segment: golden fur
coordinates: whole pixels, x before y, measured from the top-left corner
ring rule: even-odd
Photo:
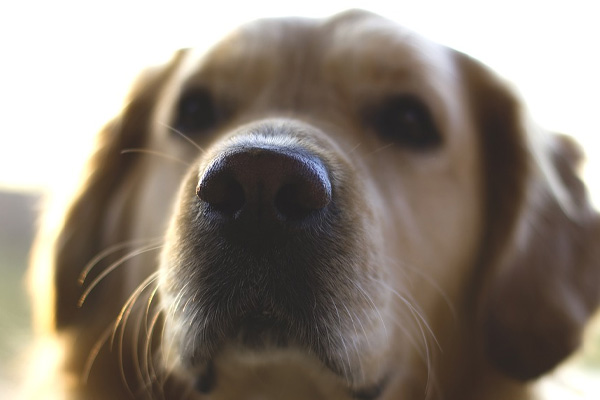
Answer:
[[[530,399],[530,382],[554,368],[578,347],[582,330],[600,301],[600,218],[588,202],[584,186],[575,173],[581,155],[571,139],[544,132],[532,124],[518,98],[502,80],[468,56],[430,42],[378,16],[354,10],[323,21],[298,19],[264,20],[243,26],[209,51],[180,50],[168,65],[144,72],[132,90],[127,107],[101,131],[81,185],[65,209],[60,228],[39,234],[30,274],[40,341],[28,387],[32,398],[101,399],[149,398],[166,399]],[[224,171],[268,187],[290,169],[300,182],[291,196],[282,200],[291,220],[267,219],[267,227],[237,221],[220,200],[239,201],[221,181]],[[272,164],[250,161],[248,148],[263,150]],[[190,103],[180,100],[192,91]]]

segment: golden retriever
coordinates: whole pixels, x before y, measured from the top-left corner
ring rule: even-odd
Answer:
[[[125,109],[101,131],[81,186],[65,209],[59,228],[39,234],[31,272],[39,343],[29,385],[33,398],[100,399],[529,399],[531,382],[554,368],[578,347],[582,330],[600,302],[600,216],[590,207],[585,188],[575,172],[581,157],[578,147],[567,137],[546,133],[531,123],[521,103],[508,85],[478,62],[461,53],[430,42],[376,15],[352,10],[325,20],[299,19],[264,19],[241,27],[209,51],[181,50],[167,65],[145,71],[134,86]]]

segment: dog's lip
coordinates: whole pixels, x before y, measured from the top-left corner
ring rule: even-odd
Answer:
[[[351,395],[354,399],[359,400],[373,400],[377,399],[382,395],[386,388],[389,381],[389,375],[386,374],[378,381],[374,384],[366,386],[356,389],[351,389]]]
[[[361,386],[354,387],[350,384],[348,387],[348,393],[350,397],[356,400],[377,400],[384,392],[390,379],[390,375],[386,373],[379,380],[372,384],[365,384]],[[194,385],[195,389],[200,393],[204,395],[210,394],[215,388],[217,381],[217,371],[215,365],[215,359],[208,361],[197,371]],[[340,372],[325,363],[323,363],[331,372],[345,380],[346,380]]]
[[[219,365],[227,365],[230,356],[238,360],[250,360],[250,366],[257,361],[263,365],[272,365],[276,368],[281,358],[273,364],[268,360],[274,355],[291,355],[293,360],[299,352],[320,365],[338,378],[340,382],[345,382],[345,390],[348,397],[359,400],[374,400],[380,397],[387,385],[387,375],[371,376],[366,380],[360,372],[360,366],[349,364],[350,360],[336,357],[334,352],[330,354],[330,349],[319,346],[320,341],[307,343],[289,334],[290,326],[285,324],[290,316],[286,314],[282,314],[273,308],[263,306],[249,310],[239,315],[238,325],[230,326],[231,330],[228,335],[225,330],[220,332],[224,334],[207,348],[206,352],[197,354],[188,360],[187,367],[189,375],[194,383],[195,389],[200,393],[205,394],[213,391],[219,379]],[[378,376],[385,377],[377,380]]]
[[[214,362],[210,361],[202,369],[197,375],[194,385],[197,391],[202,394],[206,394],[210,393],[213,389],[215,385],[216,381],[216,376]]]
[[[384,376],[384,378],[380,379],[377,383],[359,388],[350,389],[349,391],[352,398],[358,400],[377,400],[383,393],[389,380],[387,376]],[[214,389],[216,382],[216,375],[214,366],[211,362],[204,373],[199,375],[198,376],[195,382],[195,387],[198,392],[205,395],[210,393]]]

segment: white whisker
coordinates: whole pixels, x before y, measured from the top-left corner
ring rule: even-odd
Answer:
[[[345,154],[348,156],[349,156],[353,154],[361,145],[360,141],[359,143],[358,143],[350,150]]]
[[[435,377],[432,362],[432,354],[429,347],[429,342],[427,338],[430,337],[435,343],[439,351],[442,352],[442,348],[436,336],[425,317],[415,305],[408,299],[385,281],[372,279],[377,283],[394,295],[406,306],[415,322],[421,336],[425,352],[425,354],[420,352],[424,362],[426,363],[427,370],[426,393],[438,387],[437,379]],[[397,326],[402,327],[403,324],[398,323]],[[408,333],[403,329],[406,335]],[[419,347],[414,348],[419,349]]]
[[[206,151],[188,136],[184,134],[184,133],[169,125],[164,123],[159,123],[159,124],[175,133],[179,135],[187,141],[193,146],[197,149],[198,149],[200,153],[204,153]]]
[[[120,325],[120,331],[117,351],[120,362],[120,372],[125,385],[128,386],[124,369],[123,368],[123,354],[124,336],[128,320],[135,304],[141,295],[158,277],[159,271],[157,271],[145,279],[128,298],[114,322],[114,326],[111,341],[111,348],[113,347],[117,331]],[[137,359],[133,359],[133,363],[136,368],[136,373],[142,382],[144,380],[139,367],[139,363]],[[138,345],[137,340],[134,341],[132,357],[137,357],[138,351]],[[138,333],[133,336],[137,339],[138,335],[139,337],[139,326],[142,322],[140,320],[140,324],[136,325]]]
[[[110,255],[128,247],[134,246],[148,242],[155,243],[157,244],[162,242],[163,238],[147,238],[145,239],[137,239],[123,242],[110,246],[99,253],[86,264],[83,269],[78,279],[79,284],[82,285],[85,281],[88,275],[99,262]]]
[[[396,144],[394,143],[389,143],[389,144],[382,146],[366,154],[365,157],[370,157],[384,150],[394,146]]]
[[[413,315],[415,319],[419,324],[423,324],[426,329],[435,342],[437,346],[440,351],[442,350],[440,345],[433,331],[429,325],[426,319],[420,311],[407,298],[392,287],[385,281],[380,280],[376,282],[383,286],[398,298],[402,303],[406,305],[409,310]]]
[[[87,384],[93,364],[94,364],[102,347],[106,344],[111,335],[112,330],[112,326],[109,326],[102,334],[93,346],[89,353],[81,373],[81,380],[84,385]]]
[[[121,154],[126,154],[135,153],[152,155],[160,157],[168,160],[173,161],[188,167],[190,166],[190,164],[180,159],[158,151],[149,149],[137,148],[131,148],[129,149],[125,149],[121,151]]]
[[[358,365],[360,370],[361,376],[363,382],[366,380],[364,366],[362,360],[361,353],[358,346],[358,343],[360,339],[360,335],[358,333],[354,319],[354,318],[346,305],[343,302],[342,304],[347,314],[350,319],[355,333],[355,337],[353,341],[352,341],[354,349],[355,354],[358,361]],[[368,336],[367,336],[363,326],[364,339],[368,340]],[[359,320],[358,316],[355,314],[356,319]],[[362,322],[360,325],[362,326]]]
[[[123,332],[127,323],[128,318],[135,304],[143,292],[154,282],[159,278],[160,271],[156,271],[145,279],[134,291],[127,300],[123,306],[119,314],[115,320],[114,323],[113,335],[111,341],[111,348],[112,346],[119,326],[121,326],[121,332]],[[121,334],[121,340],[123,335]]]
[[[387,328],[386,323],[378,308],[375,304],[370,295],[357,283],[353,281],[350,281],[352,284],[367,301],[370,305],[372,310],[377,314],[380,321],[384,330],[385,337],[387,342],[389,340],[389,336]]]
[[[449,297],[439,284],[431,277],[425,274],[423,269],[411,264],[394,259],[390,257],[386,257],[387,260],[393,264],[398,266],[397,270],[402,271],[407,275],[408,270],[416,275],[420,278],[426,283],[430,285],[441,297],[448,309],[452,316],[453,321],[458,322],[456,310]]]
[[[136,251],[134,251],[120,258],[116,261],[110,265],[104,270],[92,281],[88,287],[84,292],[80,298],[78,302],[78,307],[82,307],[86,299],[93,290],[103,279],[120,266],[124,264],[128,260],[137,256],[144,253],[160,249],[164,246],[162,244],[158,245],[154,245],[144,247]]]

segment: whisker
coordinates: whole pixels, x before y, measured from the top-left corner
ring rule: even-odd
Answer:
[[[152,341],[155,327],[162,313],[160,307],[150,321],[148,319],[153,302],[160,286],[157,284],[151,293],[148,299],[144,319],[145,335],[144,346],[145,348],[141,355],[142,357],[142,364],[146,373],[150,386],[153,387],[153,382],[158,382],[158,377],[152,361]]]
[[[399,320],[394,320],[393,322],[402,332],[410,344],[416,351],[426,368],[427,374],[425,388],[425,392],[426,394],[425,399],[429,399],[433,389],[438,390],[439,388],[439,383],[432,365],[432,355],[429,350],[429,347],[426,340],[425,332],[422,327],[420,322],[417,321],[417,327],[421,336],[422,341],[417,341],[411,330],[407,329],[406,324]],[[422,346],[418,344],[422,342]],[[414,315],[411,314],[414,320]]]
[[[93,346],[84,365],[81,376],[81,380],[83,384],[87,384],[92,367],[101,349],[106,343],[110,336],[112,330],[110,325],[103,333]]]
[[[452,316],[453,321],[456,322],[458,321],[456,310],[449,297],[439,284],[431,277],[425,274],[422,268],[418,268],[417,266],[394,259],[390,257],[385,257],[395,265],[399,266],[398,270],[402,271],[404,270],[408,270],[416,275],[432,287],[441,297],[448,309]],[[405,274],[408,280],[408,275],[405,271]]]
[[[143,318],[143,314],[136,314],[137,318],[135,322],[131,336],[130,351],[131,362],[137,379],[141,384],[136,386],[137,392],[139,393],[143,391],[147,396],[143,397],[151,397],[151,393],[148,388],[148,382],[140,364],[139,349],[139,340],[142,322]],[[121,330],[122,334],[119,341],[119,356],[121,360],[121,366],[123,364],[124,333],[128,319],[124,321]],[[140,396],[136,396],[138,399]]]
[[[184,134],[184,133],[169,125],[164,123],[159,123],[159,124],[175,133],[179,135],[187,141],[193,146],[201,152],[199,153],[203,153],[206,151],[188,136]]]
[[[423,315],[407,298],[392,287],[388,283],[383,281],[378,281],[379,284],[385,287],[401,301],[406,305],[415,318],[416,321],[422,323],[435,342],[439,350],[442,351],[442,349],[433,331],[429,325],[426,319]]]
[[[353,342],[354,351],[357,359],[360,370],[362,380],[365,381],[365,373],[364,366],[362,360],[361,353],[358,347],[358,343],[360,336],[358,332],[354,318],[352,314],[346,305],[343,302],[342,304],[347,314],[351,321],[355,335]],[[362,323],[360,323],[360,318],[355,313],[354,315],[359,322],[362,328]],[[363,326],[363,332],[365,336],[364,336],[368,341],[368,336],[367,336]]]
[[[389,336],[387,328],[385,321],[378,308],[375,304],[371,297],[360,285],[353,281],[350,281],[352,284],[370,304],[372,310],[377,314],[380,321],[384,330],[385,336],[387,342],[389,340]]]
[[[395,145],[395,143],[389,143],[389,144],[382,146],[376,149],[371,152],[366,154],[365,156],[368,157],[375,155],[375,154],[380,152]]]
[[[124,338],[126,327],[131,313],[141,294],[156,280],[159,275],[159,271],[156,271],[145,279],[136,289],[124,304],[121,311],[115,320],[111,340],[111,349],[114,345],[115,338],[120,326],[120,331],[117,351],[120,362],[120,373],[125,385],[128,386],[125,374],[123,362]],[[141,368],[139,366],[139,360],[134,358],[133,361],[138,379],[146,385],[146,382],[141,372]],[[136,339],[131,356],[133,357],[137,357],[139,347]],[[134,332],[133,337],[138,338],[139,336],[139,326],[141,323],[141,315],[140,318],[140,323],[136,324],[137,332]]]
[[[85,385],[87,384],[92,368],[102,348],[107,342],[111,335],[112,330],[112,326],[108,326],[92,348],[84,365],[81,376],[82,383]],[[129,395],[129,397],[134,398],[134,394],[130,389],[128,385],[125,385]]]
[[[158,283],[152,292],[148,300],[145,315],[145,326],[149,327],[148,322],[148,318],[152,304],[155,298],[159,288]],[[148,339],[149,335],[153,332],[147,330],[146,333]],[[154,315],[156,316],[152,318],[153,323],[158,316],[159,315]],[[152,322],[151,325],[153,325]]]
[[[146,279],[128,300],[117,318],[105,330],[92,348],[84,365],[81,376],[82,381],[85,385],[89,378],[93,366],[99,354],[102,347],[108,343],[110,338],[110,348],[114,347],[114,340],[117,328],[120,324],[126,309],[133,307],[131,303],[135,303],[141,292],[155,279],[158,274],[158,271]],[[135,398],[134,394],[130,387],[126,377],[123,365],[123,335],[121,335],[120,347],[118,356],[121,361],[119,364],[119,368],[122,381],[131,398]],[[124,244],[118,245],[122,247]]]
[[[429,347],[428,337],[432,338],[440,352],[444,352],[435,334],[428,323],[426,319],[416,306],[408,299],[384,281],[378,279],[377,283],[388,290],[398,298],[408,309],[417,325],[422,338],[422,340],[425,350],[424,360],[426,363],[427,369],[426,394],[438,386],[434,371],[432,367],[432,354]]]
[[[158,310],[155,314],[147,327],[146,338],[146,348],[143,354],[144,358],[144,363],[148,372],[149,381],[153,382],[160,383],[161,380],[157,371],[154,364],[154,358],[152,342],[153,342],[153,337],[155,333],[155,329],[159,321],[162,314],[162,310]],[[159,390],[161,391],[161,395],[164,399],[164,393],[162,393],[162,383],[157,385]]]
[[[165,332],[169,318],[174,318],[180,303],[183,295],[181,290],[176,296],[174,300],[170,303],[169,307],[165,311],[165,322],[163,325],[161,335],[161,347],[167,349],[165,353],[163,350],[163,356],[165,360],[172,361],[173,357],[171,352],[173,348],[173,344],[175,339],[174,335],[169,335],[167,339],[165,339]],[[167,341],[165,346],[165,340]]]
[[[345,154],[348,156],[349,156],[353,154],[361,145],[361,142],[358,143],[350,150]]]
[[[326,319],[323,324],[320,326],[323,326],[325,330],[325,335],[327,339],[327,342],[329,346],[329,348],[335,348],[333,344],[332,335],[330,329],[330,325]],[[315,324],[315,326],[318,326],[320,324]]]
[[[148,317],[146,313],[139,315],[136,325],[135,324],[134,343],[135,353],[133,354],[135,358],[134,360],[140,381],[143,383],[143,387],[149,398],[155,399],[155,384],[148,357],[148,352],[150,351],[151,345],[148,338],[148,332],[149,328],[148,323]],[[150,295],[151,298],[158,288],[156,287]],[[142,332],[142,327],[144,328]]]
[[[127,323],[128,318],[135,304],[143,292],[154,282],[159,278],[160,271],[156,271],[148,276],[136,289],[130,296],[125,303],[116,319],[115,318],[114,325],[113,334],[111,340],[111,347],[113,346],[116,333],[120,325],[122,333]],[[121,340],[123,337],[123,333],[120,336]]]
[[[164,158],[165,159],[176,162],[185,166],[188,167],[192,164],[187,163],[180,159],[161,152],[149,149],[137,148],[132,148],[128,149],[121,150],[121,154],[125,154],[136,153],[152,155]]]
[[[95,278],[84,292],[80,298],[78,302],[78,307],[82,307],[86,299],[92,291],[103,279],[120,266],[124,264],[128,260],[137,256],[144,253],[160,249],[164,246],[162,245],[155,245],[144,247],[140,250],[134,251],[120,258],[116,261],[110,265]]]
[[[346,378],[346,379],[350,378],[350,371],[347,369],[351,364],[350,356],[348,350],[345,340],[343,335],[340,335],[339,337],[342,343],[343,348],[346,356],[346,363],[343,364],[344,374]],[[339,325],[342,326],[342,323],[338,308],[332,296],[330,294],[331,303],[333,306],[336,312],[338,320]]]
[[[423,327],[424,326],[431,332],[428,325],[421,316],[421,315],[405,298],[404,301],[408,308],[411,313],[417,324],[425,349],[425,355],[427,366],[427,375],[425,389],[427,393],[429,389],[431,381],[432,363],[432,356],[429,344],[426,333]],[[437,344],[437,340],[433,334],[432,335]],[[439,348],[439,342],[438,345]]]
[[[101,260],[110,255],[128,247],[133,246],[147,242],[156,243],[156,244],[160,243],[164,239],[160,238],[148,238],[144,239],[138,239],[124,242],[113,245],[105,249],[98,254],[87,263],[84,267],[78,279],[78,283],[81,285],[85,282],[86,278],[93,269]]]
[[[404,324],[394,319],[392,321],[403,333],[407,338],[413,348],[417,350],[419,355],[426,364],[429,365],[429,358],[427,353],[428,352],[424,353],[422,347],[419,345],[412,332],[408,330]],[[382,323],[384,328],[386,328],[386,324],[378,309],[369,295],[357,284],[354,285],[361,293],[364,298],[371,303],[371,308],[376,311]],[[377,284],[387,289],[390,289],[388,285],[383,280],[374,278],[372,276],[371,280]],[[389,337],[386,329],[385,334],[387,340]],[[399,293],[395,292],[395,296],[396,295],[402,296]],[[424,343],[425,347],[428,344]],[[413,319],[415,318],[413,314]]]
[[[165,373],[163,383],[166,382],[169,376],[175,369],[173,363],[168,361],[172,360],[171,350],[173,346],[172,345],[174,340],[172,334],[169,341],[165,346],[165,332],[167,327],[167,323],[172,305],[167,310],[163,310],[165,319],[165,322],[162,324],[159,343],[160,343],[160,356],[163,361],[163,368],[165,369]]]

